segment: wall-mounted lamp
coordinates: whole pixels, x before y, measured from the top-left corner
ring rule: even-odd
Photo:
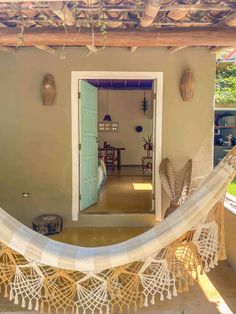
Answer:
[[[193,98],[194,92],[194,77],[193,72],[189,69],[188,69],[183,72],[180,82],[180,87],[179,85],[181,95],[184,102],[185,101],[189,101]]]
[[[43,79],[41,87],[41,96],[43,104],[44,105],[48,106],[53,104],[55,100],[56,94],[56,90],[55,81],[53,75],[49,74],[46,74]]]

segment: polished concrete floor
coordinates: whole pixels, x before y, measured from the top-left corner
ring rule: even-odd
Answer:
[[[83,211],[84,214],[101,213],[113,214],[126,213],[146,213],[151,212],[152,202],[152,197],[151,176],[131,175],[108,175],[107,180],[104,185],[103,185],[99,194],[99,199],[98,203],[94,205]]]
[[[151,174],[150,170],[147,170],[143,171],[142,166],[121,166],[121,168],[120,169],[114,168],[116,169],[107,168],[107,171],[108,175],[112,175],[131,176],[150,176],[151,178]]]
[[[221,262],[217,267],[208,274],[200,276],[199,282],[190,288],[189,292],[184,293],[172,298],[172,300],[159,301],[154,305],[139,310],[136,314],[183,314],[213,314],[236,314],[236,273],[227,262]],[[61,233],[53,237],[56,240],[84,246],[95,246],[106,245],[116,243],[130,238],[145,231],[145,228],[75,228],[71,229],[66,229]],[[0,313],[23,312],[21,308],[0,297]]]

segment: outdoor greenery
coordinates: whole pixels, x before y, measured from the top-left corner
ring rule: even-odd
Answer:
[[[222,63],[224,64],[220,64],[217,66],[216,77],[216,98],[215,96],[216,103],[221,104],[235,104],[236,102],[236,64],[232,63]]]
[[[235,179],[228,185],[227,192],[228,193],[236,197],[236,179]]]

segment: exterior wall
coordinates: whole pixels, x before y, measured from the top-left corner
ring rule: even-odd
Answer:
[[[71,71],[110,71],[148,71],[164,73],[163,147],[162,155],[173,160],[177,168],[182,167],[188,158],[193,158],[194,170],[194,175],[206,175],[212,169],[213,110],[215,67],[215,57],[209,54],[208,49],[185,49],[170,55],[166,49],[139,49],[131,55],[127,49],[108,48],[96,54],[88,56],[88,50],[83,48],[65,48],[66,59],[60,59],[60,49],[54,56],[31,48],[22,48],[14,54],[0,54],[0,61],[0,188],[0,204],[5,209],[27,225],[31,225],[32,218],[39,214],[48,213],[58,213],[64,217],[66,225],[72,225],[71,218],[71,134],[70,81]],[[55,77],[57,92],[56,105],[49,107],[42,106],[40,95],[40,87],[42,79],[45,73],[52,73]],[[179,81],[182,73],[187,67],[191,68],[195,76],[195,88],[194,99],[190,102],[183,102],[179,92]],[[22,192],[30,192],[30,198],[22,198]]]
[[[143,148],[143,137],[146,137],[152,134],[152,111],[153,109],[151,99],[151,91],[146,91],[146,96],[148,103],[148,111],[144,114],[141,108],[142,101],[145,93],[141,90],[132,90],[130,91],[126,90],[122,91],[118,90],[115,91],[109,90],[108,94],[109,112],[113,120],[119,123],[119,132],[99,132],[99,141],[101,146],[105,140],[106,141],[113,146],[120,147],[125,147],[125,151],[122,151],[121,162],[124,165],[141,165],[141,159],[146,153]],[[98,90],[98,111],[99,121],[102,121],[107,109],[107,90]],[[142,125],[143,129],[143,132],[137,133],[134,128],[138,125]]]

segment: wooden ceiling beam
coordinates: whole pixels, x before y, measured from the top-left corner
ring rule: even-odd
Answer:
[[[143,27],[147,27],[151,26],[161,6],[163,2],[163,0],[147,0],[143,13],[141,17],[140,24]]]
[[[178,47],[187,46],[236,46],[236,30],[234,27],[194,28],[176,28],[162,29],[154,31],[111,31],[107,32],[106,37],[100,32],[96,32],[94,38],[94,44],[92,41],[91,31],[86,31],[82,30],[79,34],[77,28],[68,28],[67,32],[65,32],[64,28],[45,28],[25,28],[23,36],[23,46],[36,46],[40,45],[47,46],[86,46],[93,45],[97,47],[101,46],[122,47],[159,47],[163,46],[167,47],[172,46]],[[20,28],[0,28],[0,45],[11,46],[16,46]]]

